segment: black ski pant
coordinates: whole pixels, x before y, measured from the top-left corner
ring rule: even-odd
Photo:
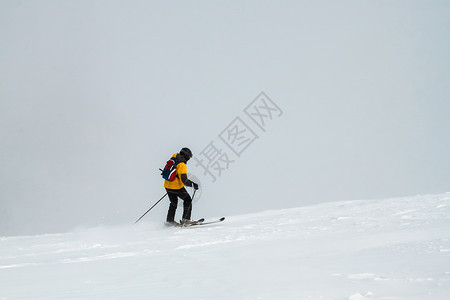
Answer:
[[[167,222],[171,222],[174,221],[176,211],[178,204],[178,198],[182,199],[183,201],[183,214],[182,218],[185,219],[189,219],[189,221],[191,217],[192,205],[192,199],[191,197],[184,187],[180,189],[168,189],[166,188],[170,202],[169,208],[167,216]]]

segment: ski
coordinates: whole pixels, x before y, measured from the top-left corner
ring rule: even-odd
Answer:
[[[166,226],[171,227],[188,227],[192,225],[193,224],[199,224],[203,222],[204,222],[205,219],[203,218],[200,219],[192,221],[195,223],[189,224],[183,224],[182,221],[178,222],[175,221],[171,222],[165,222]]]
[[[183,223],[183,222],[181,219],[179,223],[182,227],[188,227],[186,226],[194,225],[204,222],[204,220],[206,219],[202,218],[201,219],[189,221],[186,222],[188,223]]]
[[[191,224],[181,225],[182,228],[187,228],[195,226],[204,225],[213,224],[221,222],[225,220],[225,217],[223,217],[221,218],[216,220],[204,222],[198,222]]]
[[[221,222],[225,220],[225,216],[221,218],[216,220],[210,221],[205,222],[205,219],[203,218],[196,220],[192,223],[188,224],[183,224],[180,222],[165,222],[166,226],[170,227],[174,227],[187,228],[200,225],[204,225],[213,224]]]

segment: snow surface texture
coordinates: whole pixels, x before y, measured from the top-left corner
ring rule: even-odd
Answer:
[[[85,229],[70,233],[20,237],[5,237],[0,239],[0,299],[310,299],[343,299],[348,300],[391,299],[450,299],[450,193],[444,194],[380,200],[335,202],[306,207],[230,217],[225,222],[209,226],[180,229],[152,223],[149,218],[134,226]]]

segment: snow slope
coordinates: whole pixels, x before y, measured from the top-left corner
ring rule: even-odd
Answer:
[[[5,237],[0,239],[0,299],[343,299],[347,300],[376,299],[428,299],[439,300],[450,299],[450,193],[445,194],[381,200],[334,202],[306,207],[227,217],[226,221],[217,225],[180,229],[152,223],[150,215],[140,224],[114,228],[80,229],[72,233],[19,237]]]

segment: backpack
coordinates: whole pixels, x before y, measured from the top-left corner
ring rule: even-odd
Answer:
[[[178,163],[175,157],[171,157],[166,163],[166,164],[163,170],[159,169],[163,172],[161,174],[164,179],[168,181],[174,181],[177,175],[177,172],[176,167]]]

